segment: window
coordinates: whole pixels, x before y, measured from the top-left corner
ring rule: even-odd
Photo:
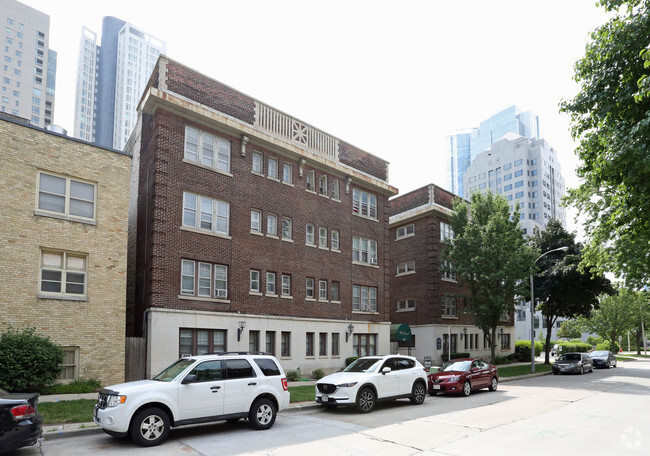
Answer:
[[[363,286],[353,285],[353,310],[360,311],[364,311],[377,312],[377,288],[373,287],[369,287]]]
[[[274,179],[278,180],[278,162],[276,158],[268,158],[267,169],[267,173],[268,177]]]
[[[266,275],[266,293],[275,295],[276,293],[276,274],[272,272],[267,272]]]
[[[315,297],[315,292],[314,288],[315,280],[312,278],[306,278],[306,298],[309,299],[314,299]]]
[[[521,180],[516,182],[515,182],[514,186],[515,188],[519,188],[523,187],[523,180]]]
[[[328,241],[327,228],[325,227],[319,227],[319,247],[323,248],[327,248],[327,239]]]
[[[256,173],[262,174],[263,172],[263,155],[259,152],[254,152],[256,151],[252,152],[252,171]]]
[[[503,187],[503,191],[508,191],[512,190],[513,187],[512,184],[508,184]]]
[[[415,299],[411,298],[407,299],[397,301],[397,309],[398,311],[403,310],[412,310],[416,308],[416,303]]]
[[[523,159],[519,159],[514,161],[514,166],[516,167],[521,166],[523,161],[521,160]]]
[[[201,355],[207,353],[222,352],[226,351],[226,330],[197,329],[181,328],[179,332],[179,357]]]
[[[322,333],[319,333],[319,356],[327,356],[328,337],[327,333],[320,332]]]
[[[230,172],[230,142],[194,128],[186,126],[185,131],[185,142],[184,159],[226,172]]]
[[[315,171],[311,170],[307,172],[306,177],[306,182],[307,190],[311,191],[315,191]]]
[[[260,272],[256,270],[250,270],[250,286],[249,288],[251,292],[254,292],[259,293],[260,291]]]
[[[49,295],[60,297],[70,296],[71,297],[81,297],[86,295],[87,256],[82,254],[77,254],[61,251],[41,250],[40,273],[40,291]]]
[[[328,193],[327,176],[324,175],[319,177],[319,194],[326,196],[327,196]]]
[[[227,277],[228,273],[227,270],[227,266],[223,265],[214,265],[214,296],[217,298],[227,298]]]
[[[508,163],[504,165],[503,168],[504,170],[508,170],[511,169],[511,163]]]
[[[376,355],[376,344],[377,334],[353,334],[353,356],[371,356]]]
[[[503,176],[503,181],[508,181],[512,179],[512,173],[508,173]]]
[[[441,266],[441,278],[446,280],[455,281],[457,280],[457,277],[454,268],[453,264],[447,261],[442,261]]]
[[[292,238],[292,220],[286,217],[282,219],[282,238],[287,240],[291,240]]]
[[[276,236],[277,236],[277,216],[274,214],[267,214],[267,235]]]
[[[39,172],[38,195],[38,208],[39,210],[71,217],[77,217],[89,220],[94,220],[95,216],[96,194],[96,187],[94,184],[83,182],[60,176],[53,175]]]
[[[181,295],[214,298],[227,298],[227,266],[221,265],[215,265],[203,262],[198,262],[191,260],[182,260],[181,269]],[[214,276],[212,272],[214,269]]]
[[[306,356],[314,357],[314,334],[313,332],[310,332],[306,333]]]
[[[414,224],[410,224],[405,226],[399,227],[396,230],[396,239],[401,239],[407,237],[413,236],[415,231]]]
[[[293,182],[293,167],[292,165],[287,163],[283,163],[283,182],[288,184],[292,184]]]
[[[455,297],[446,296],[442,298],[442,317],[457,317],[457,303]]]
[[[282,284],[282,288],[281,290],[282,296],[291,296],[291,276],[289,275],[283,274],[281,277]]]
[[[327,280],[319,280],[319,300],[326,301],[327,299],[328,284]]]
[[[505,334],[501,334],[501,350],[510,349],[510,334],[504,333]]]
[[[515,198],[523,198],[524,196],[524,192],[522,191],[515,193]]]
[[[339,180],[337,179],[332,179],[330,185],[330,195],[332,199],[336,200],[340,200],[340,195]]]
[[[365,216],[373,219],[377,219],[377,196],[358,189],[353,189],[353,213]]]
[[[336,230],[331,230],[331,249],[334,251],[339,251],[340,247],[339,242],[339,232]]]
[[[409,273],[415,272],[415,261],[413,260],[411,261],[405,262],[397,264],[397,275],[401,275]]]
[[[315,231],[314,225],[310,224],[306,224],[306,244],[311,245],[315,245],[315,238],[314,229]]]
[[[230,206],[227,202],[187,192],[184,192],[183,205],[183,226],[199,229],[225,235],[229,235],[229,212]]]
[[[60,365],[61,369],[58,379],[62,381],[72,381],[78,379],[78,371],[79,347],[63,347],[64,355],[63,361]]]
[[[451,225],[443,222],[440,223],[441,241],[449,240],[453,239],[454,235],[453,229],[452,229]]]
[[[339,289],[340,291],[340,283],[337,281],[332,281],[331,284],[331,291],[330,296],[332,301],[335,302],[339,302],[340,300]]]
[[[289,332],[281,332],[281,356],[284,357],[290,357],[291,355],[291,333]]]
[[[260,339],[260,332],[256,330],[253,330],[249,331],[249,352],[252,353],[256,353],[260,351],[259,349]],[[255,375],[251,375],[249,376],[253,376]]]
[[[250,225],[251,232],[260,233],[261,233],[261,220],[262,216],[260,211],[258,210],[251,210],[251,227]]]
[[[340,350],[339,351],[340,346],[339,341],[339,333],[332,333],[331,336],[331,356],[339,356]]]
[[[353,239],[353,262],[357,262],[369,264],[376,265],[378,264],[377,253],[377,245],[376,241],[358,237],[354,236]]]

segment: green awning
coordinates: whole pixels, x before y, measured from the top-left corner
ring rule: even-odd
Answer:
[[[412,338],[411,330],[408,324],[392,324],[390,328],[390,342],[410,342]]]

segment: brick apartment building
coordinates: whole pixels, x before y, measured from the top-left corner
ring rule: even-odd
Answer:
[[[450,342],[452,353],[462,352],[485,359],[491,358],[489,342],[480,329],[474,325],[472,316],[464,312],[464,301],[461,296],[468,291],[459,286],[456,276],[452,273],[441,271],[442,240],[454,234],[448,222],[455,195],[437,186],[431,184],[390,200],[390,288],[391,292],[390,319],[396,325],[407,325],[413,336],[410,343],[400,343],[399,352],[408,353],[422,360],[429,356],[434,366],[442,361],[442,354],[448,352]],[[504,355],[512,352],[514,330],[511,315],[497,329],[498,355]]]
[[[129,281],[127,334],[146,338],[146,374],[152,375],[180,356],[217,351],[265,351],[276,355],[286,370],[298,369],[305,375],[316,369],[339,370],[348,356],[390,352],[388,265],[389,260],[388,199],[398,192],[387,183],[389,163],[168,58],[161,55],[139,105],[139,120],[125,150],[133,154],[132,193],[129,233]]]
[[[66,381],[81,378],[97,378],[103,385],[124,381],[124,347],[125,323],[129,182],[131,159],[129,154],[102,148],[30,125],[23,119],[0,117],[0,190],[4,196],[0,202],[0,273],[0,305],[2,309],[0,333],[8,329],[35,328],[37,334],[45,335],[65,349],[65,357],[60,380]]]

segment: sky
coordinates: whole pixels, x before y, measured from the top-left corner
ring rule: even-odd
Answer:
[[[579,185],[574,171],[578,162],[570,132],[570,118],[559,112],[559,101],[572,98],[580,89],[573,79],[575,62],[582,57],[591,32],[608,19],[594,0],[392,0],[315,0],[309,1],[215,0],[155,1],[21,0],[26,4],[50,15],[50,48],[58,52],[54,123],[73,133],[73,109],[78,50],[83,25],[100,35],[103,16],[113,16],[128,22],[167,43],[167,56],[351,144],[390,162],[389,182],[403,194],[429,184],[446,186],[444,137],[460,129],[476,127],[480,121],[513,104],[539,115],[541,134],[557,151],[567,189]],[[573,219],[576,212],[569,210],[567,220],[569,231],[580,231]]]

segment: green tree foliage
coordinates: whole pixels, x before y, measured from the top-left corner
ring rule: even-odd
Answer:
[[[570,319],[562,322],[560,328],[557,332],[557,337],[569,340],[572,339],[579,339],[582,334],[582,325],[576,320]]]
[[[625,278],[628,284],[638,285],[647,283],[650,277],[650,210],[650,147],[650,88],[647,45],[650,34],[650,7],[647,0],[601,0],[599,4],[612,13],[612,18],[593,32],[584,57],[575,64],[575,80],[580,86],[580,91],[573,99],[561,102],[561,110],[571,116],[572,137],[580,143],[576,151],[582,163],[575,171],[582,181],[581,186],[568,191],[567,200],[586,216],[585,230],[590,242],[584,252],[584,264],[596,266],[601,272],[611,271]]]
[[[473,315],[475,324],[491,339],[491,361],[495,362],[496,329],[505,314],[514,309],[514,295],[526,290],[526,281],[536,254],[525,241],[522,229],[518,226],[519,216],[518,208],[511,217],[508,202],[502,197],[489,192],[485,194],[476,192],[472,195],[470,207],[460,200],[454,201],[454,212],[449,221],[454,233],[453,238],[445,241],[446,245],[443,251],[442,259],[452,265],[459,279],[460,285],[466,285],[470,293],[465,299],[466,304],[465,311]]]
[[[593,267],[581,268],[583,245],[575,241],[575,233],[568,233],[558,220],[550,219],[544,230],[536,230],[530,241],[533,246],[543,252],[548,252],[561,247],[569,247],[566,252],[559,251],[550,253],[541,257],[536,263],[540,271],[534,278],[535,296],[539,302],[538,307],[541,311],[547,327],[546,340],[545,363],[550,363],[551,331],[558,317],[574,319],[580,316],[588,316],[594,306],[598,305],[598,297],[604,293],[611,294],[615,292],[609,280],[603,276],[594,272]]]
[[[613,347],[618,347],[619,338],[627,334],[627,332],[635,328],[638,322],[637,318],[639,307],[645,303],[645,296],[641,293],[624,288],[620,288],[617,295],[611,296],[601,296],[599,308],[593,311],[590,318],[581,318],[582,323],[588,332],[594,333],[600,336]]]
[[[45,337],[36,334],[34,328],[26,328],[19,332],[11,327],[0,336],[0,388],[13,392],[22,391],[34,391],[44,385],[52,384],[56,379],[61,369],[60,365],[63,361],[64,357],[63,349]]]

